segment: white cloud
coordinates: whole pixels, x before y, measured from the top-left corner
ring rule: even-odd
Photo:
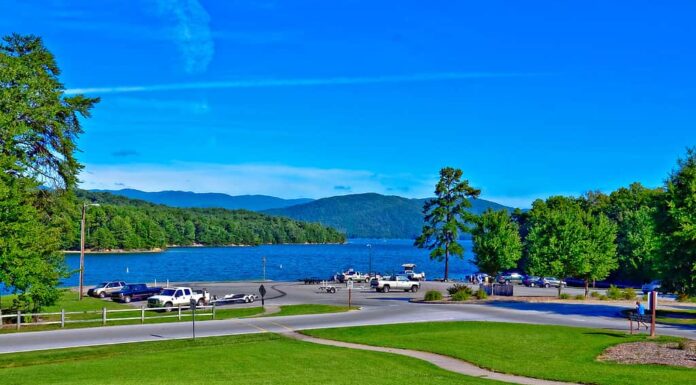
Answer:
[[[75,88],[65,90],[67,95],[80,94],[96,94],[144,92],[207,89],[257,88],[311,86],[368,84],[389,83],[420,82],[426,81],[459,80],[477,78],[491,78],[532,76],[536,74],[511,73],[464,72],[445,72],[441,73],[413,74],[389,76],[359,77],[304,78],[288,79],[262,79],[183,83],[148,85],[122,86]]]
[[[281,165],[246,164],[226,165],[220,164],[175,163],[168,165],[139,164],[105,165],[88,165],[80,176],[82,189],[117,189],[126,187],[148,191],[177,190],[200,192],[220,192],[232,195],[253,194],[260,194],[291,198],[305,197],[318,198],[337,195],[335,185],[351,186],[351,190],[343,193],[355,193],[374,192],[393,195],[388,184],[398,181],[410,185],[409,196],[418,197],[428,196],[433,186],[413,176],[397,175],[380,175],[369,171],[325,168],[297,167]]]
[[[212,35],[209,24],[210,18],[207,12],[199,2],[195,0],[158,0],[159,12],[164,16],[169,18],[174,22],[174,26],[171,30],[171,34],[184,60],[184,65],[186,73],[200,73],[206,70],[214,54],[214,45]]]

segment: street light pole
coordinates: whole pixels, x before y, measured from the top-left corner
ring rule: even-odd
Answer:
[[[365,245],[369,248],[369,261],[368,276],[371,276],[372,272],[372,245],[370,244]]]
[[[87,204],[86,202],[82,204],[81,227],[80,250],[79,289],[79,300],[81,301],[83,297],[84,277],[84,263],[85,241],[85,231],[86,213],[87,207],[92,206],[99,206],[99,204]]]

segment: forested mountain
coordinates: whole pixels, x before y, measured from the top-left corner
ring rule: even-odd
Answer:
[[[221,193],[198,193],[183,191],[170,191],[148,192],[132,189],[124,189],[120,190],[91,190],[94,192],[107,192],[112,194],[134,199],[138,199],[153,203],[176,207],[188,208],[192,207],[205,208],[223,208],[233,210],[241,209],[255,211],[260,211],[270,209],[287,207],[312,201],[312,199],[305,198],[293,199],[284,199],[276,197],[264,195],[247,195],[233,196]]]
[[[304,204],[278,209],[266,210],[265,213],[291,218],[304,221],[318,222],[344,232],[349,237],[399,238],[415,238],[420,234],[423,224],[422,208],[426,199],[409,199],[397,196],[387,196],[374,193],[346,195],[320,199]],[[471,200],[472,205],[471,212],[478,214],[489,208],[510,210],[510,208],[493,202],[480,199]]]
[[[160,248],[170,245],[248,245],[284,243],[335,243],[345,241],[344,235],[334,230],[315,223],[307,223],[285,218],[274,217],[245,210],[229,210],[217,208],[175,208],[122,197],[103,192],[78,191],[77,192],[78,202],[93,202],[101,205],[88,207],[86,234],[86,247],[92,249],[145,249]],[[68,232],[63,245],[65,249],[79,249],[79,207],[75,207],[71,214],[72,220],[67,224]]]

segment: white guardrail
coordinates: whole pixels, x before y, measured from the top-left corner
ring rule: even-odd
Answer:
[[[59,325],[64,329],[66,324],[77,323],[96,323],[100,322],[104,327],[109,322],[113,322],[139,320],[142,325],[147,320],[155,319],[176,318],[181,321],[185,317],[192,317],[193,313],[191,306],[164,307],[152,308],[141,306],[140,308],[126,309],[110,309],[104,308],[100,311],[66,311],[62,308],[60,312],[32,313],[23,313],[20,311],[4,314],[0,308],[0,328],[8,326],[14,326],[18,330],[23,326],[52,325]],[[216,308],[214,303],[211,305],[195,306],[196,313],[196,317],[209,316],[215,320]],[[109,314],[120,313],[136,313],[140,313],[136,316],[116,317],[108,317]],[[150,315],[146,316],[146,312],[151,312],[166,313],[156,316]],[[96,316],[90,319],[91,314]],[[177,314],[169,314],[175,311]],[[5,322],[6,318],[10,322]],[[199,309],[203,311],[199,313]]]

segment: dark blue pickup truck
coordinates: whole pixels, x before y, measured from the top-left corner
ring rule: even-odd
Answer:
[[[119,291],[111,294],[111,299],[116,302],[120,302],[129,303],[132,301],[136,301],[145,300],[150,297],[156,295],[160,293],[162,289],[161,287],[149,287],[145,284],[128,284]]]

